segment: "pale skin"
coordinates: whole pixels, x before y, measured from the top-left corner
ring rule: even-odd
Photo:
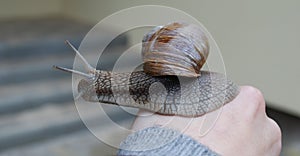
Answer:
[[[249,86],[242,86],[240,93],[234,100],[224,106],[220,112],[220,116],[215,120],[215,124],[212,124],[211,129],[205,133],[200,134],[201,124],[205,117],[203,116],[193,118],[191,124],[187,125],[187,122],[191,121],[190,118],[159,115],[160,114],[149,114],[149,112],[143,111],[139,112],[140,117],[137,117],[132,127],[133,130],[137,130],[156,125],[162,125],[162,126],[179,130],[184,134],[191,137],[200,143],[205,145],[214,151],[222,155],[236,155],[251,156],[255,155],[272,156],[279,155],[281,150],[281,131],[277,123],[266,115],[266,105],[262,93],[256,88]],[[207,114],[209,115],[217,112],[212,112]]]

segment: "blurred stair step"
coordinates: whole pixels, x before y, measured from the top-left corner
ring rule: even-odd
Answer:
[[[35,155],[45,155],[44,147],[50,147],[49,144],[59,149],[64,142],[71,145],[73,151],[77,149],[81,142],[80,139],[86,140],[86,136],[90,134],[85,127],[78,114],[73,101],[72,88],[72,79],[71,74],[53,70],[51,66],[56,65],[72,68],[75,54],[70,48],[63,43],[66,39],[70,40],[75,47],[79,46],[80,42],[91,27],[90,25],[69,19],[53,17],[48,18],[15,20],[0,21],[0,151],[5,153],[12,156],[15,150],[17,155],[26,155],[27,150],[18,152],[19,147],[28,147],[29,155],[34,155],[34,149],[39,148],[41,153]],[[107,49],[108,53],[100,59],[101,69],[111,69],[115,61],[121,53],[115,51],[126,49],[127,37],[121,35],[113,41]],[[93,126],[105,127],[108,123],[101,120],[106,114],[99,113],[95,107],[89,107],[92,105],[83,105],[80,110],[87,115]],[[106,111],[111,119],[118,123],[125,120],[134,118],[116,106],[104,106]],[[94,51],[93,54],[83,54],[88,59],[97,57]],[[102,44],[102,40],[106,39],[106,34],[97,40],[97,44]],[[109,37],[112,34],[110,29],[103,30]],[[93,144],[81,147],[89,148],[95,145],[92,141]],[[3,151],[12,151],[12,153],[6,153]],[[72,144],[74,138],[77,143]],[[38,146],[41,142],[45,145]],[[112,130],[108,130],[105,132],[112,132]],[[76,134],[81,136],[76,138]]]
[[[48,105],[34,109],[28,110],[17,114],[9,115],[4,116],[0,118],[0,151],[7,150],[7,149],[25,144],[48,139],[54,139],[55,137],[65,135],[77,131],[86,129],[82,121],[79,116],[75,106],[73,103],[69,103],[61,105]],[[108,123],[101,120],[108,114],[112,118],[116,121],[121,121],[129,119],[133,119],[133,116],[125,112],[120,109],[116,109],[115,110],[116,106],[110,106],[106,107],[105,112],[101,114],[95,107],[91,107],[93,103],[85,105],[86,104],[80,105],[80,112],[86,114],[85,119],[89,122],[89,126],[98,126],[103,127],[108,126]]]
[[[23,43],[24,45],[20,44],[16,45],[0,45],[0,60],[4,60],[8,59],[17,60],[27,58],[45,56],[56,54],[58,55],[60,54],[64,54],[68,52],[69,48],[62,44],[67,39],[71,40],[74,45],[79,45],[83,37],[84,36],[80,36],[68,37],[50,39],[45,36],[45,38],[41,40],[28,42],[29,43]]]
[[[104,140],[99,139],[86,129],[81,131],[76,132],[69,134],[65,134],[58,138],[47,140],[42,141],[34,143],[28,145],[20,146],[13,148],[0,152],[0,156],[18,156],[22,155],[35,156],[62,156],[66,155],[71,156],[97,156],[116,155],[117,149],[109,145],[102,141]],[[103,125],[96,125],[92,128],[105,127],[101,129],[99,128],[96,133],[103,133],[116,142],[122,139],[125,134],[121,137],[118,131],[117,133],[114,128],[109,126]],[[127,119],[122,121],[122,125],[132,125],[132,119]]]
[[[70,48],[65,52],[56,55],[56,54],[45,56],[36,57],[34,56],[30,58],[25,58],[21,60],[13,60],[9,59],[0,61],[0,85],[15,84],[32,81],[36,81],[50,79],[63,78],[71,74],[63,73],[53,69],[52,66],[55,65],[71,68],[74,62],[75,54]],[[115,60],[121,55],[117,52],[125,49],[124,46],[115,46],[110,48],[108,53],[101,55],[101,61],[100,59],[102,69],[113,67],[113,60]],[[92,53],[84,54],[84,57],[88,60],[99,57],[99,54],[95,52]],[[68,46],[62,43],[61,43],[63,46]]]
[[[0,85],[4,85],[21,83],[23,82],[34,81],[58,78],[62,78],[68,76],[68,74],[63,74],[52,69],[53,64],[54,65],[59,65],[68,67],[72,66],[74,59],[74,54],[73,53],[69,51],[69,52],[70,54],[67,55],[48,56],[37,58],[33,57],[31,58],[27,58],[18,61],[6,60],[0,62]]]
[[[72,88],[72,82],[71,78],[58,79],[35,82],[23,83],[18,85],[10,84],[12,85],[1,86],[0,93],[0,115],[16,112],[18,111],[35,107],[52,102],[53,103],[57,103],[69,101],[73,101]]]
[[[53,17],[47,18],[36,18],[28,19],[8,20],[4,20],[0,21],[0,59],[26,58],[27,57],[44,55],[48,55],[48,53],[59,53],[68,49],[60,43],[67,39],[71,40],[78,45],[84,36],[89,30],[92,27],[88,24],[85,24],[77,21],[63,18]]]
[[[26,19],[12,20],[0,21],[0,60],[10,59],[14,59],[30,57],[37,57],[45,55],[54,54],[58,55],[70,49],[62,43],[66,40],[70,40],[77,48],[81,41],[92,27],[90,24],[86,24],[75,20],[55,17],[49,17],[47,18]],[[127,37],[123,35],[117,37],[113,42],[114,45],[127,45]],[[97,38],[97,44],[102,44],[107,36],[111,36],[111,32],[109,28],[98,31],[103,31],[104,36]]]

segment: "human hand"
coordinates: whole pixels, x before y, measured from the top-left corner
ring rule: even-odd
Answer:
[[[156,125],[163,125],[170,128],[182,130],[183,133],[193,138],[200,143],[204,144],[214,151],[222,155],[268,155],[272,156],[280,154],[281,146],[281,130],[274,120],[273,120],[266,116],[265,103],[262,93],[257,89],[249,86],[245,86],[241,88],[240,94],[232,101],[224,106],[219,117],[210,131],[203,136],[200,135],[201,124],[205,118],[205,116],[196,117],[191,119],[189,118],[175,116],[166,116],[157,114],[149,115],[149,112],[143,111],[139,111],[139,116],[133,125],[132,129],[137,130]],[[216,112],[207,113],[209,115]],[[191,124],[187,124],[188,121]]]

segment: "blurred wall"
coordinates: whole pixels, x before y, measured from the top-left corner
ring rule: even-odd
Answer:
[[[184,11],[195,17],[206,26],[218,44],[223,56],[228,76],[237,82],[241,85],[254,85],[262,91],[269,105],[300,116],[299,98],[300,96],[300,66],[299,62],[300,54],[300,0],[294,0],[277,1],[271,0],[251,0],[253,1],[239,0],[216,1],[208,0],[191,0],[187,1],[175,0],[154,0],[150,2],[143,0],[58,0],[51,1],[43,0],[30,0],[25,2],[14,0],[5,2],[9,5],[17,1],[21,5],[14,10],[4,10],[9,7],[1,5],[0,16],[12,16],[15,14],[22,14],[23,12],[30,15],[36,12],[45,13],[61,13],[67,16],[81,19],[95,24],[103,18],[119,10],[138,5],[152,4],[170,6]],[[140,40],[141,33],[133,35],[132,40]],[[38,5],[42,7],[32,7]],[[36,8],[31,10],[27,8]]]
[[[239,0],[216,1],[208,0],[192,0],[186,1],[176,0],[160,1],[156,0],[149,2],[145,0],[125,0],[121,1],[111,0],[98,1],[94,0],[88,0],[83,2],[79,0],[64,0],[65,14],[75,17],[79,17],[85,20],[95,23],[99,21],[106,16],[111,14],[119,10],[138,5],[152,4],[169,6],[177,8],[190,14],[203,23],[213,36],[220,48],[225,62],[227,73],[229,76],[241,85],[254,85],[262,91],[269,105],[300,116],[299,98],[300,96],[300,66],[299,62],[300,54],[300,0],[294,0],[277,1],[271,0],[251,0],[253,1]],[[135,35],[134,40],[141,39],[136,37],[141,35]]]
[[[0,3],[0,17],[1,19],[6,18],[26,17],[34,17],[41,16],[58,14],[62,12],[62,6],[63,1],[61,0],[1,0]]]

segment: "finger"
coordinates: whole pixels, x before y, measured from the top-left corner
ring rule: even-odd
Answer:
[[[274,144],[278,144],[276,143],[281,142],[282,137],[282,133],[280,128],[278,124],[272,119],[268,117],[267,116],[268,126],[268,135],[270,139],[270,141]]]
[[[232,115],[230,116],[233,118],[235,118],[235,116],[243,116],[249,118],[249,119],[254,117],[254,118],[258,115],[264,116],[265,114],[265,102],[262,93],[257,89],[251,86],[241,86],[240,91],[240,92],[235,99],[224,106],[223,113],[227,113]]]

